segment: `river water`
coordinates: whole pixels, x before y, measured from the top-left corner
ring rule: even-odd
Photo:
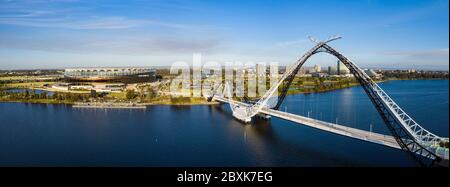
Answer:
[[[144,110],[122,109],[79,109],[66,105],[11,103],[0,103],[0,166],[414,166],[412,160],[402,151],[336,135],[279,119],[274,118],[269,122],[257,120],[252,124],[245,125],[235,120],[232,116],[228,105],[210,106],[151,106]],[[360,86],[323,93],[287,96],[280,110],[357,128],[388,134],[388,130]],[[383,89],[411,116],[420,124],[438,135],[448,137],[449,127],[449,80],[417,80],[415,81],[393,81],[380,84]]]

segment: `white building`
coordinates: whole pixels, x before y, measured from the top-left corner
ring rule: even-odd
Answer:
[[[365,69],[364,72],[369,76],[372,78],[373,78],[377,79],[382,77],[382,75],[377,73],[372,69]]]
[[[320,73],[321,71],[321,66],[317,64],[314,66],[314,70],[316,73]]]

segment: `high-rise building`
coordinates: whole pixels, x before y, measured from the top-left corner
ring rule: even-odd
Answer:
[[[336,75],[337,73],[338,72],[336,67],[334,66],[329,66],[328,69],[328,74],[331,75]]]
[[[346,64],[343,64],[339,59],[337,62],[337,74],[340,75],[344,75],[349,74],[350,71],[349,70],[345,65]]]

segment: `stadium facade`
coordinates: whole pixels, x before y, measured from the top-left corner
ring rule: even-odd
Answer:
[[[124,68],[77,68],[65,69],[64,76],[65,79],[70,82],[112,82],[131,83],[148,82],[152,82],[156,80],[156,70],[149,68],[132,68],[126,67],[128,68],[122,67]]]

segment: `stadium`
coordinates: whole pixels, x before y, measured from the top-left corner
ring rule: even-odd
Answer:
[[[111,82],[132,83],[147,82],[151,82],[155,81],[156,77],[156,72],[154,69],[146,68],[73,68],[69,69],[65,69],[64,76],[65,80],[69,82]]]

